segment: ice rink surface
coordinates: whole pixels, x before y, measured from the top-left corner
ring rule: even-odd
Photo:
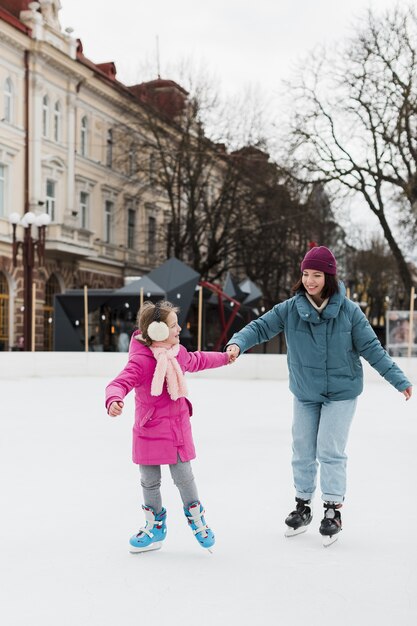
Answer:
[[[193,467],[207,520],[215,531],[217,542],[212,556],[199,547],[186,524],[178,494],[167,469],[163,467],[163,495],[168,514],[168,535],[161,551],[138,555],[128,553],[128,539],[143,523],[138,471],[131,461],[131,429],[133,417],[133,393],[128,397],[123,417],[112,419],[106,415],[103,404],[104,378],[15,378],[1,383],[0,452],[1,476],[0,623],[5,626],[129,626],[147,624],[218,626],[268,623],[295,626],[333,624],[340,626],[414,626],[417,622],[417,543],[415,524],[417,517],[417,394],[408,402],[388,384],[369,382],[360,398],[349,441],[348,495],[343,510],[344,529],[338,542],[325,550],[317,530],[322,511],[319,492],[315,501],[315,517],[308,533],[286,540],[283,521],[294,503],[290,461],[291,396],[286,382],[264,381],[215,380],[188,377],[190,397],[194,405],[193,428],[197,451]]]

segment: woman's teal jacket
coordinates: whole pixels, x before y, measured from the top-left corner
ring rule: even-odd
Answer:
[[[334,294],[321,314],[312,306],[301,290],[295,296],[275,306],[268,312],[233,335],[228,344],[237,344],[242,353],[259,343],[265,342],[281,332],[285,332],[289,373],[290,389],[297,398],[303,401],[345,400],[355,398],[363,391],[363,372],[360,356],[364,357],[382,376],[398,390],[402,391],[411,386],[405,375],[383,348],[364,314],[358,305],[346,298],[344,285],[340,283],[340,293]]]

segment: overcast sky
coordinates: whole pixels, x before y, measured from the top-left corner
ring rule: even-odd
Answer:
[[[233,94],[241,92],[249,85],[259,85],[264,92],[279,90],[281,79],[289,76],[294,65],[316,46],[322,44],[331,45],[348,35],[356,17],[364,13],[369,6],[381,12],[394,5],[394,0],[212,0],[203,4],[192,0],[157,0],[153,2],[134,0],[119,0],[107,3],[100,0],[61,0],[60,22],[63,28],[73,27],[75,37],[81,38],[86,56],[96,63],[115,61],[119,80],[128,85],[152,77],[143,73],[145,64],[152,68],[153,78],[157,75],[156,37],[159,41],[161,75],[168,78],[169,68],[184,59],[191,60],[198,67],[203,65],[217,81],[222,92]],[[399,0],[398,5],[409,4],[408,0]]]
[[[368,8],[382,13],[396,4],[403,6],[410,6],[410,0],[328,0],[212,0],[203,4],[192,0],[158,0],[152,3],[136,0],[118,0],[114,2],[99,0],[61,0],[62,8],[59,15],[62,28],[74,28],[73,36],[82,39],[85,55],[96,63],[112,61],[116,64],[118,80],[128,85],[155,78],[158,72],[157,53],[157,38],[159,43],[160,75],[165,78],[179,79],[173,70],[183,61],[192,64],[200,77],[202,67],[223,96],[239,96],[250,87],[279,116],[279,101],[274,98],[283,92],[282,80],[290,78],[299,63],[317,46],[331,47],[350,36],[359,18],[365,15]],[[353,214],[358,227],[366,231],[379,229],[376,219],[369,210],[363,211],[357,198],[351,205],[346,204],[346,216],[340,220],[350,222]]]

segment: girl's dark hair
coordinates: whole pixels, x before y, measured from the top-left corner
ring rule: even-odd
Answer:
[[[171,312],[178,313],[180,309],[168,301],[162,301],[158,302],[158,308],[152,301],[145,301],[140,309],[139,309],[137,317],[137,325],[142,334],[142,338],[146,345],[151,346],[152,342],[147,333],[148,328],[151,322],[155,321],[156,308],[158,310],[159,321],[166,322],[168,316]]]
[[[325,279],[325,283],[322,291],[320,295],[324,299],[329,298],[336,293],[339,293],[340,290],[339,285],[339,280],[337,275],[333,275],[324,273]],[[297,282],[292,286],[291,290],[294,294],[298,291],[307,292],[302,282],[302,275]]]

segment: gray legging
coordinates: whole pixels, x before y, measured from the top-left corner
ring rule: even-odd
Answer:
[[[156,514],[160,513],[162,509],[162,501],[160,489],[161,483],[161,465],[139,465],[144,500],[144,504],[152,508]],[[188,508],[190,505],[198,500],[198,494],[190,462],[182,462],[179,458],[176,464],[169,465],[171,476],[180,493],[184,506]]]

